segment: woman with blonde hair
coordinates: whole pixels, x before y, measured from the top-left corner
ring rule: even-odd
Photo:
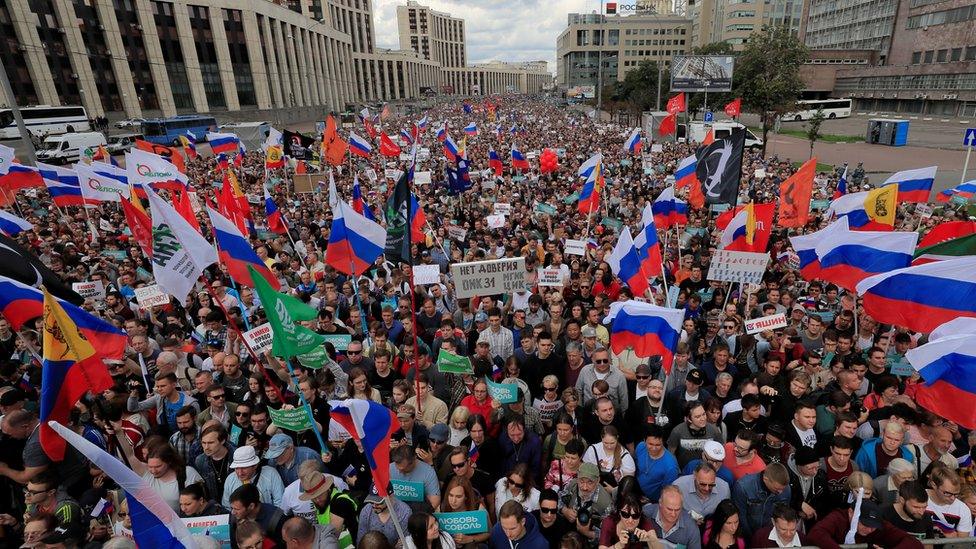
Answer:
[[[469,433],[467,426],[467,421],[471,414],[469,409],[459,405],[451,414],[448,424],[450,431],[448,442],[451,446],[458,446],[464,438],[468,437]]]
[[[636,474],[636,465],[634,459],[619,441],[619,433],[615,426],[607,425],[601,429],[601,442],[590,445],[584,453],[582,461],[596,465],[599,469],[601,483],[611,494],[622,477]]]

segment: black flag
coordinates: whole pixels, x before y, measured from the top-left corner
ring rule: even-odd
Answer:
[[[729,136],[719,139],[715,139],[710,145],[700,148],[697,152],[697,168],[696,175],[701,184],[702,191],[707,204],[728,204],[734,206],[737,202],[741,173],[745,139],[745,128],[734,128]]]
[[[0,275],[40,289],[42,285],[53,295],[76,305],[84,304],[84,299],[61,280],[60,277],[43,264],[40,259],[20,246],[12,239],[4,235],[0,235]]]
[[[387,259],[393,261],[398,259],[411,265],[411,232],[409,223],[411,202],[409,180],[412,170],[406,170],[402,174],[388,200],[386,207],[387,233],[385,252]]]
[[[301,160],[311,160],[312,157],[310,149],[313,145],[315,140],[300,133],[285,130],[282,132],[283,150],[284,154],[294,159]]]

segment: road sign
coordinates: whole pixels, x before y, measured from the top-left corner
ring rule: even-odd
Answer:
[[[976,146],[976,128],[968,128],[964,135],[963,146]]]
[[[712,111],[706,111],[704,114],[704,122],[712,122],[713,120],[713,116],[714,116]]]

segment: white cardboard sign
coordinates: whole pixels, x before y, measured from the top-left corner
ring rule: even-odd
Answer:
[[[497,215],[511,215],[511,204],[507,203],[494,203],[493,213]]]
[[[169,295],[162,291],[158,284],[154,284],[135,289],[135,294],[141,308],[147,310],[152,307],[169,304],[170,300]]]
[[[438,265],[434,264],[435,265],[416,265],[412,267],[413,270],[414,284],[435,284],[440,282],[440,274]]]
[[[544,268],[538,270],[538,286],[547,286],[551,287],[564,285],[563,284],[560,268]]]
[[[788,323],[785,314],[779,313],[773,315],[747,320],[744,322],[746,334],[753,334],[768,330],[786,327]]]
[[[524,257],[506,259],[452,264],[451,272],[455,285],[456,298],[462,299],[471,297],[524,291],[527,284]]]
[[[743,284],[758,284],[762,282],[762,278],[769,260],[769,254],[759,253],[723,250],[717,250],[711,260],[707,280],[726,282],[737,282]]]
[[[99,280],[95,281],[91,281],[72,283],[72,289],[84,299],[105,300],[106,294],[102,281]]]
[[[272,348],[273,342],[273,332],[270,324],[265,323],[243,333],[244,338],[256,354],[260,354]]]
[[[505,215],[490,215],[486,216],[486,220],[488,228],[500,228],[504,226],[505,222]]]
[[[431,173],[430,171],[417,171],[414,175],[414,183],[418,185],[429,184],[432,182]]]
[[[586,249],[586,242],[583,240],[568,239],[565,241],[564,252],[567,255],[575,255],[584,256]]]

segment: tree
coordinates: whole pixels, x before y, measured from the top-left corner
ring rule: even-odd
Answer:
[[[810,143],[810,154],[808,158],[812,158],[815,143],[822,135],[820,129],[825,118],[822,108],[819,108],[807,124],[807,138]]]
[[[635,68],[626,73],[622,88],[622,94],[630,104],[632,109],[639,112],[653,109],[658,103],[658,79],[661,78],[661,104],[668,93],[669,72],[666,68],[660,71],[657,62],[644,60]]]
[[[702,46],[693,48],[692,55],[735,55],[731,44],[724,42],[713,42]],[[705,107],[705,94],[701,93],[688,94],[688,107],[689,115],[695,117],[699,111]],[[709,93],[707,97],[709,104],[713,105],[712,111],[715,105],[723,106],[734,98],[733,94],[725,92],[719,92],[715,93]]]
[[[775,118],[792,109],[805,86],[799,74],[800,67],[809,57],[808,49],[784,26],[764,26],[761,30],[750,35],[746,48],[738,57],[735,68],[736,94],[743,99],[744,108],[759,113],[762,125],[763,148],[761,154],[765,155],[768,134]]]

